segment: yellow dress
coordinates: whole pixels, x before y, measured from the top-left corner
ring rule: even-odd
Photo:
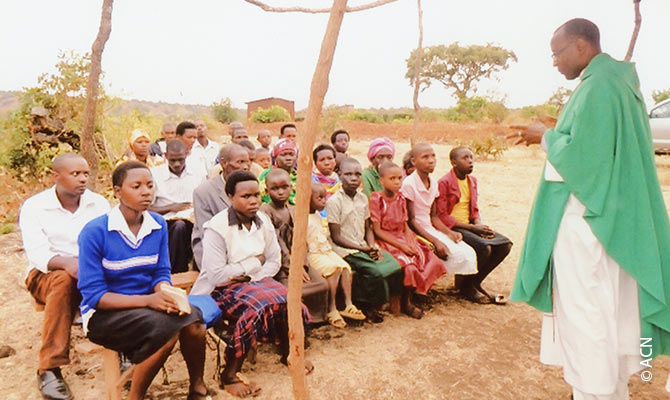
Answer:
[[[327,278],[337,271],[337,268],[351,270],[349,264],[333,251],[329,241],[329,233],[326,220],[323,219],[319,213],[311,213],[308,218],[307,237],[307,260],[308,266],[318,271],[323,277]]]

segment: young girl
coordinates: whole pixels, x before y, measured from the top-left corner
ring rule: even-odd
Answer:
[[[327,201],[330,196],[339,190],[341,186],[341,182],[338,175],[335,171],[336,165],[336,153],[334,148],[329,145],[323,144],[316,147],[313,152],[313,159],[315,166],[312,176],[313,181],[321,184],[325,190],[325,200]],[[325,208],[320,211],[320,215],[324,218],[327,217]]]
[[[326,202],[326,191],[318,182],[313,182],[310,206],[310,214],[308,218],[307,241],[308,246],[307,253],[307,260],[310,267],[318,271],[327,281],[329,288],[329,306],[326,320],[332,325],[338,328],[346,328],[346,323],[341,316],[357,320],[364,320],[366,316],[352,303],[351,288],[351,266],[333,251],[329,241],[329,233],[319,212],[325,208]],[[339,313],[336,306],[336,296],[338,287],[342,287],[345,300],[345,309]]]
[[[407,224],[408,216],[405,197],[399,192],[402,184],[402,169],[392,162],[388,161],[378,167],[380,179],[384,191],[372,193],[369,201],[371,218],[379,247],[391,253],[398,261],[404,270],[404,289],[402,299],[402,306],[405,313],[419,320],[424,312],[411,303],[412,292],[416,291],[421,294],[426,294],[436,279],[446,273],[447,269],[427,244],[418,241],[414,233]]]
[[[120,203],[107,214],[93,220],[86,225],[79,236],[79,273],[78,287],[82,295],[81,311],[84,331],[92,342],[124,354],[137,366],[133,374],[129,399],[142,399],[152,380],[167,358],[178,340],[189,373],[190,385],[188,399],[206,399],[208,391],[203,380],[205,352],[205,327],[199,310],[193,306],[190,314],[180,315],[176,303],[162,291],[162,285],[170,285],[170,269],[167,224],[159,214],[147,211],[152,202],[154,192],[152,175],[146,165],[136,160],[120,164],[114,171],[112,179],[114,192]]]

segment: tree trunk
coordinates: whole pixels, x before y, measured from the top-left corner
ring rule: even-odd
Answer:
[[[414,111],[414,119],[412,137],[411,135],[410,142],[412,147],[415,145],[418,135],[421,111],[418,100],[420,85],[420,73],[422,61],[422,42],[423,36],[422,13],[421,0],[417,0],[418,17],[419,37],[417,50],[415,60],[414,87],[413,101]]]
[[[90,172],[89,187],[95,191],[97,184],[98,166],[99,158],[96,149],[96,144],[94,136],[96,112],[99,88],[99,80],[101,72],[101,60],[104,47],[111,33],[111,20],[113,4],[113,0],[104,0],[102,10],[101,20],[98,34],[92,46],[91,61],[86,91],[86,102],[84,111],[83,124],[81,135],[81,153],[88,163],[90,168]]]
[[[635,13],[635,21],[634,28],[629,45],[625,58],[625,61],[630,61],[632,57],[634,49],[636,43],[640,28],[641,23],[640,2],[642,0],[633,0]]]
[[[301,296],[302,288],[302,273],[306,251],[306,238],[307,222],[311,192],[312,150],[317,134],[319,118],[322,110],[324,98],[328,88],[330,71],[341,25],[348,0],[334,0],[315,71],[311,82],[310,97],[303,131],[298,136],[298,144],[299,154],[293,242],[291,248],[291,257],[288,292],[288,306],[290,353],[288,360],[288,364],[293,386],[293,394],[296,399],[308,399],[308,394],[305,380],[304,359],[304,328],[302,318]]]

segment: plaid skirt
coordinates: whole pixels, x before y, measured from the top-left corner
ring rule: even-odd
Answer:
[[[271,278],[265,278],[259,281],[238,283],[216,288],[211,295],[222,311],[222,318],[229,322],[232,327],[231,339],[227,345],[226,352],[236,358],[241,358],[259,341],[280,344],[282,338],[287,338],[287,332],[281,332],[288,329],[287,318],[287,288],[280,283]],[[309,313],[303,304],[303,322],[306,328],[310,320]]]

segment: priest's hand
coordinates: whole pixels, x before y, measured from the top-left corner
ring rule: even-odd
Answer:
[[[524,144],[527,146],[533,144],[540,144],[545,131],[547,128],[542,122],[536,122],[529,125],[511,125],[509,128],[516,131],[507,135],[506,138],[513,140],[513,145]]]

